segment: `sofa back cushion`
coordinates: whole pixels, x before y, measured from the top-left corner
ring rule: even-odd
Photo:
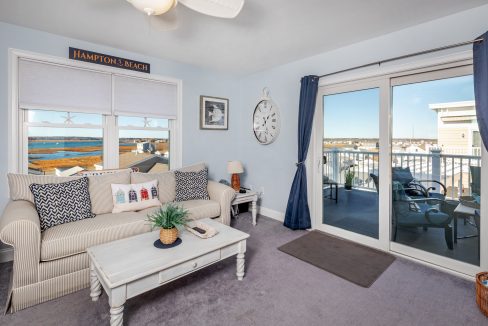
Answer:
[[[176,195],[176,183],[174,171],[166,171],[168,172],[152,173],[147,173],[133,172],[131,175],[131,183],[142,183],[150,181],[156,179],[158,180],[159,198],[160,202],[163,203],[171,202],[175,201]],[[180,169],[177,171],[188,172],[197,172],[202,170],[206,168],[205,163],[197,163]]]
[[[127,171],[108,174],[88,176],[89,182],[89,191],[92,204],[92,212],[95,214],[102,214],[111,213],[114,207],[113,203],[112,192],[111,184],[129,184],[131,181],[131,175],[130,170],[125,170]]]
[[[65,182],[80,179],[82,176],[60,177],[53,175],[39,175],[17,174],[10,173],[7,175],[9,184],[10,196],[10,200],[25,200],[34,203],[34,198],[32,193],[29,187],[32,184],[45,184]]]
[[[81,179],[69,181],[61,183],[41,184],[31,184],[29,187],[33,195],[35,206],[39,216],[41,232],[49,228],[57,225],[94,217],[91,208],[90,196],[88,190],[88,178],[81,178]]]

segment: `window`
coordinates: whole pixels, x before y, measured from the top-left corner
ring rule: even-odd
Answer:
[[[156,119],[136,117],[119,116],[118,121],[119,135],[118,133],[119,145],[119,167],[123,168],[134,167],[143,172],[159,172],[169,170],[170,137],[169,122],[167,119]]]
[[[181,80],[137,73],[106,67],[99,67],[62,58],[55,58],[12,50],[9,54],[14,78],[10,78],[11,98],[8,151],[9,155],[9,172],[69,176],[84,170],[96,170],[135,167],[144,172],[164,171],[181,165],[181,124],[178,120],[181,103]]]
[[[84,170],[99,170],[113,168],[126,168],[133,167],[142,172],[158,172],[170,170],[170,136],[173,123],[168,119],[149,118],[124,116],[107,116],[99,114],[91,114],[75,112],[61,112],[45,110],[20,110],[23,117],[23,170],[30,174],[40,174],[64,176],[70,176]],[[118,148],[118,156],[108,154],[109,150],[104,150],[104,145],[108,148]],[[116,138],[110,134],[110,130],[115,130]]]
[[[27,146],[27,169],[29,174],[46,174],[62,176],[71,175],[83,170],[93,170],[103,166],[103,115],[36,110],[25,110],[25,135]]]

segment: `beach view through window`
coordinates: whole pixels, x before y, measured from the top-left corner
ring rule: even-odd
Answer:
[[[103,158],[104,149],[103,128],[103,115],[66,112],[59,112],[39,110],[26,110],[27,146],[28,170],[29,174],[43,174],[63,176],[69,176],[85,170],[101,170],[105,168]],[[118,121],[119,168],[135,168],[142,172],[157,172],[169,170],[169,154],[170,144],[169,121],[165,119],[156,119],[119,116]]]

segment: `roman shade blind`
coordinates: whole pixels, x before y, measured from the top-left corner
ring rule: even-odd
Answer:
[[[172,83],[118,75],[113,75],[114,89],[114,114],[119,115],[133,116],[156,117],[170,119],[176,119],[177,115],[178,96],[177,83]]]
[[[20,59],[18,65],[18,86],[19,106],[23,109],[41,109],[59,111],[74,111],[90,113],[107,114],[111,114],[112,105],[112,87],[111,74],[61,65],[47,63],[43,62]]]

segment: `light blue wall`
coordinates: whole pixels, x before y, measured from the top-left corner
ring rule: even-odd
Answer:
[[[4,147],[0,154],[0,210],[2,210],[8,199],[8,186],[6,181],[7,165],[7,151],[6,142],[7,138],[8,104],[8,49],[13,48],[61,57],[68,57],[68,46],[81,48],[150,63],[152,74],[174,77],[183,80],[183,165],[205,160],[209,165],[210,176],[217,179],[224,178],[228,179],[225,169],[227,160],[233,159],[236,155],[237,149],[235,145],[238,141],[240,127],[238,111],[238,99],[239,93],[236,77],[217,73],[197,67],[146,56],[100,45],[94,44],[0,22],[0,139],[4,139]],[[230,102],[229,131],[207,131],[199,130],[199,95],[205,95],[229,98]]]
[[[488,30],[488,5],[480,7],[409,28],[393,33],[298,61],[248,76],[241,80],[241,122],[245,127],[240,142],[240,158],[246,166],[247,174],[243,180],[246,185],[253,184],[257,189],[264,187],[264,194],[261,205],[279,212],[285,212],[288,195],[295,171],[295,163],[297,159],[297,124],[300,80],[302,76],[311,74],[320,75],[380,60],[473,39]],[[282,118],[281,134],[273,144],[265,146],[258,144],[250,130],[251,126],[250,122],[254,108],[264,86],[269,87],[273,98],[280,107]],[[324,33],[332,33],[335,31],[324,31]]]
[[[239,159],[244,163],[246,172],[242,177],[243,183],[265,191],[260,205],[284,213],[295,168],[297,145],[297,123],[300,77],[310,74],[322,74],[417,51],[472,39],[488,30],[488,5],[477,8],[369,40],[244,77],[231,76],[191,66],[67,38],[6,24],[0,23],[0,122],[0,137],[7,140],[7,51],[9,47],[66,57],[68,45],[130,58],[151,63],[153,73],[183,79],[183,164],[199,161],[209,162],[211,177],[219,179],[228,177],[225,171],[226,160]],[[252,130],[252,114],[264,86],[270,87],[272,99],[280,106],[282,118],[281,134],[275,143],[266,146],[259,145],[255,139]],[[198,111],[200,94],[230,98],[229,131],[199,131]],[[5,148],[0,155],[0,178],[4,179],[7,171],[7,153]],[[7,201],[7,184],[4,180],[0,185],[0,209]]]

